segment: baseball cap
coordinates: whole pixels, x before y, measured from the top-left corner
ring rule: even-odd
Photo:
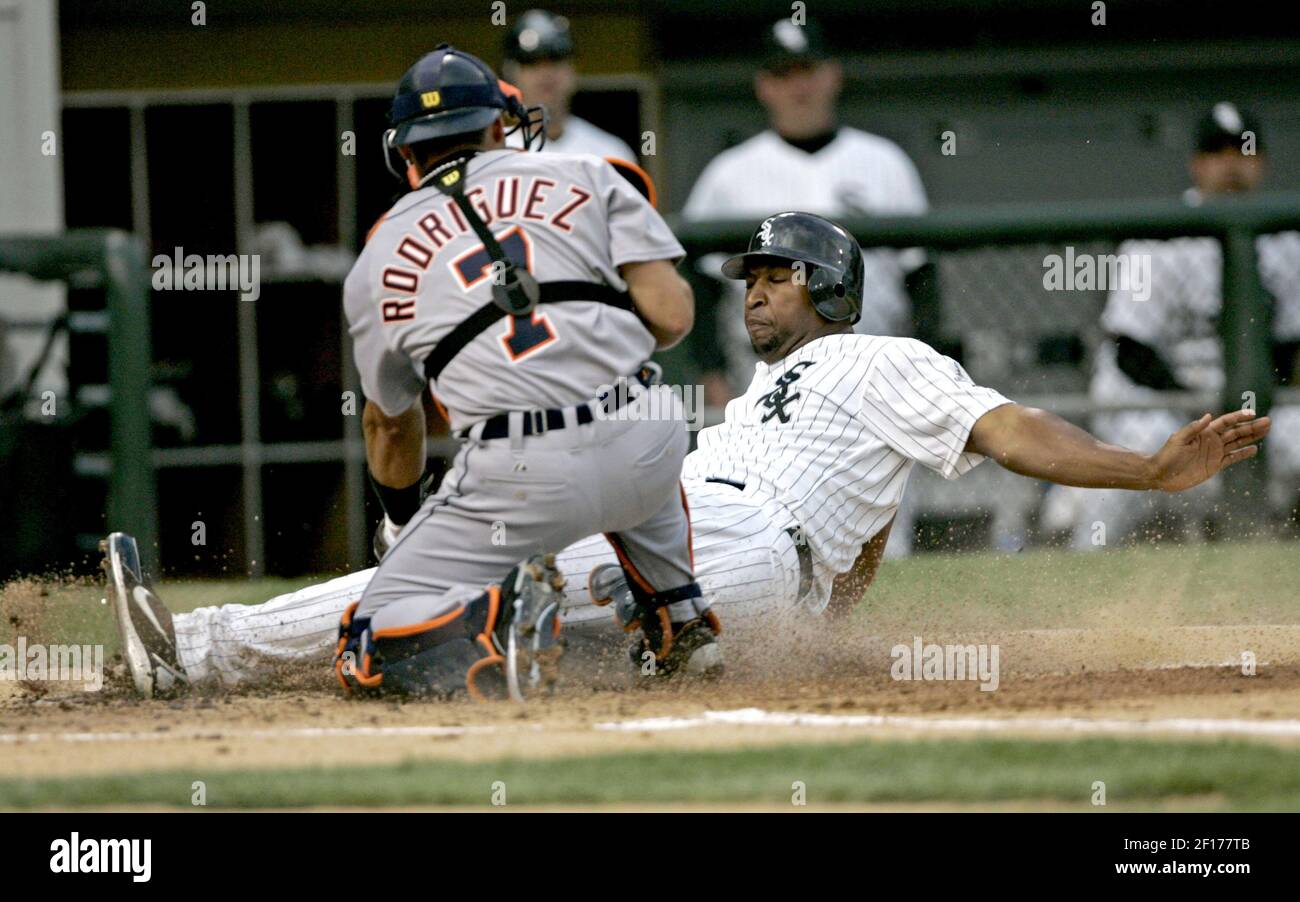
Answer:
[[[1256,150],[1262,150],[1262,140],[1258,126],[1258,122],[1253,115],[1230,102],[1223,101],[1215,104],[1197,123],[1195,139],[1195,148],[1198,153],[1213,153],[1227,149],[1241,149],[1243,133],[1248,131],[1254,133]]]
[[[568,19],[540,9],[531,9],[522,14],[510,29],[506,37],[504,49],[505,58],[524,65],[545,60],[564,60],[574,55],[574,49]]]
[[[828,55],[822,31],[816,22],[808,19],[802,26],[790,18],[783,17],[764,30],[763,41],[762,68],[776,73],[796,65],[805,65],[827,59]]]

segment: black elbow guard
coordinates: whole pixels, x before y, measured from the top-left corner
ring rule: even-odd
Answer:
[[[380,504],[389,520],[398,527],[404,526],[419,509],[425,497],[425,484],[429,471],[426,465],[426,471],[412,485],[402,488],[394,488],[380,484],[367,469],[367,473]]]
[[[1150,346],[1124,335],[1115,336],[1117,363],[1121,371],[1135,383],[1155,390],[1170,391],[1185,390],[1184,386],[1179,382],[1166,362],[1156,350]]]
[[[1300,340],[1276,341],[1273,347],[1273,357],[1274,369],[1278,383],[1282,385],[1300,384]]]

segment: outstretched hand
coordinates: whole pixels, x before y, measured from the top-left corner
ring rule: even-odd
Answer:
[[[1170,492],[1179,492],[1203,483],[1224,468],[1255,456],[1258,452],[1258,443],[1268,432],[1272,421],[1267,417],[1258,417],[1254,411],[1240,410],[1212,419],[1208,413],[1174,433],[1152,460],[1153,467],[1152,488]]]

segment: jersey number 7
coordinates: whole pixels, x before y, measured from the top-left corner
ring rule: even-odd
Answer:
[[[509,360],[514,362],[552,342],[557,337],[547,317],[534,309],[531,318],[508,316],[508,331],[500,338]],[[484,246],[480,245],[456,257],[450,265],[466,291],[470,291],[491,278],[498,270]],[[509,259],[531,272],[533,268],[533,251],[532,244],[522,226],[517,225],[496,238]]]

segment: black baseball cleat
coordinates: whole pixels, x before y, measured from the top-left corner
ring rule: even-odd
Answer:
[[[123,654],[136,689],[144,697],[172,696],[188,687],[188,679],[178,657],[172,615],[146,582],[141,568],[136,541],[126,533],[114,532],[99,543],[105,557],[101,564],[106,573],[108,591],[122,644]]]
[[[724,671],[723,655],[717,639],[720,628],[716,615],[707,607],[697,607],[697,617],[682,623],[667,623],[667,608],[647,612],[637,603],[628,584],[625,571],[617,563],[598,564],[589,574],[588,587],[593,603],[599,606],[613,605],[616,617],[625,632],[639,631],[640,635],[628,651],[634,670],[645,677],[668,678],[677,675],[710,679],[720,677]]]

